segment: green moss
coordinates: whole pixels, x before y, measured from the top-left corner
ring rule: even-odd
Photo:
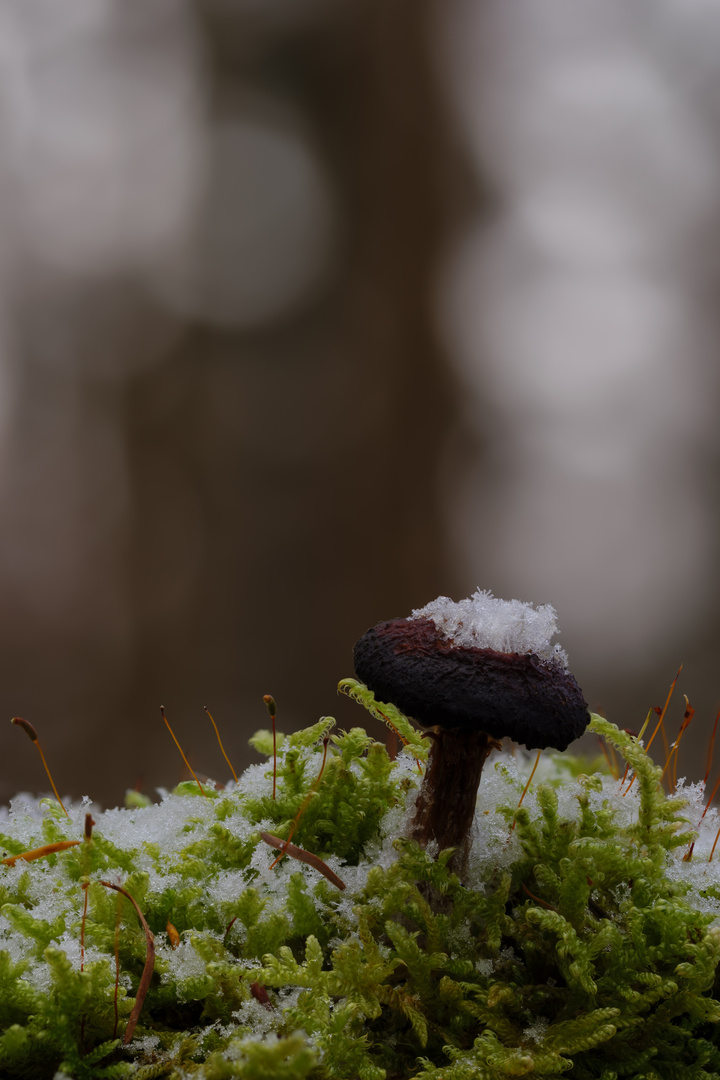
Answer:
[[[272,740],[261,733],[253,743],[270,758],[221,792],[185,783],[161,804],[101,814],[91,841],[39,860],[0,868],[0,1075],[10,1077],[152,1077],[261,1080],[490,1080],[527,1075],[544,1080],[570,1073],[577,1080],[720,1080],[718,967],[720,931],[711,901],[720,894],[718,878],[706,880],[701,905],[683,874],[682,854],[692,837],[682,799],[664,794],[658,769],[635,739],[596,716],[591,727],[619,750],[637,778],[625,797],[612,778],[568,757],[547,758],[544,778],[517,807],[525,781],[511,757],[488,763],[478,799],[478,834],[464,882],[449,869],[450,852],[429,853],[403,837],[404,810],[418,783],[427,744],[395,708],[375,701],[367,689],[347,679],[341,689],[397,730],[408,744],[395,761],[360,728],[333,734],[331,718],[279,740],[276,800],[272,799]],[[8,854],[83,835],[84,806],[73,807],[69,821],[50,800],[27,809],[15,808],[2,825],[2,845]],[[101,882],[118,883],[136,899],[155,937],[157,961],[134,1038],[126,1049],[121,1043],[146,961],[146,936],[131,903]],[[261,829],[285,839],[303,806],[291,841],[326,861],[348,885],[342,892],[313,867],[287,857],[269,869],[278,852],[260,840]],[[170,923],[180,937],[173,949]]]

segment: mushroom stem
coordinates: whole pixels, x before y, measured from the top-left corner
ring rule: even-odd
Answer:
[[[410,835],[424,847],[434,841],[440,850],[452,847],[456,849],[450,864],[456,872],[463,873],[471,845],[471,828],[474,816],[478,788],[484,764],[493,748],[499,748],[500,744],[485,732],[435,727],[429,734],[434,735],[426,772],[417,800]]]

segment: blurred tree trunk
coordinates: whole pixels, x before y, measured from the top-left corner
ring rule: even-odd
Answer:
[[[127,698],[127,715],[151,717],[163,697],[195,725],[187,740],[208,770],[218,758],[200,709],[205,700],[234,731],[235,757],[242,761],[248,735],[268,722],[260,696],[271,691],[279,703],[278,725],[290,728],[328,712],[348,723],[365,723],[364,717],[334,694],[338,678],[352,673],[351,644],[370,623],[405,612],[440,592],[445,547],[436,490],[436,467],[449,420],[448,373],[437,345],[432,319],[432,280],[442,234],[442,146],[436,90],[428,56],[426,4],[357,3],[306,38],[276,45],[297,80],[298,94],[323,147],[338,189],[346,238],[342,273],[314,308],[267,333],[224,335],[198,330],[188,335],[181,352],[135,385],[130,409],[135,493],[134,602],[140,627],[136,680]],[[221,40],[217,77],[220,102],[238,77],[237,55]],[[156,585],[165,578],[168,602],[178,595],[177,582],[186,573],[193,584],[180,610],[164,616]],[[150,521],[162,522],[163,544],[148,543]],[[261,71],[268,57],[254,55],[245,64]],[[167,409],[167,382],[175,385],[175,407]],[[183,537],[188,506],[192,538]],[[175,560],[187,544],[187,566]]]
[[[271,691],[278,701],[278,726],[287,730],[330,713],[346,726],[369,720],[334,691],[338,679],[352,673],[352,643],[371,623],[408,612],[454,585],[448,580],[436,474],[453,407],[452,390],[433,326],[433,283],[444,229],[442,124],[429,44],[429,3],[356,0],[287,33],[254,32],[240,12],[231,19],[207,8],[214,109],[227,114],[242,86],[279,87],[307,117],[336,186],[343,234],[341,262],[330,286],[303,310],[268,329],[242,334],[190,325],[164,360],[127,378],[110,406],[120,414],[129,469],[129,515],[117,525],[115,541],[125,556],[106,563],[127,604],[130,643],[120,664],[109,647],[93,656],[86,646],[112,613],[93,603],[90,585],[80,633],[68,598],[61,632],[39,641],[21,595],[12,597],[5,624],[23,628],[1,671],[12,706],[45,726],[61,789],[114,801],[141,776],[145,789],[176,782],[183,768],[159,718],[162,702],[196,768],[223,778],[226,771],[201,708],[206,703],[219,721],[236,768],[253,758],[246,738],[267,721],[261,695]],[[5,790],[44,787],[34,760],[14,743],[17,770]],[[33,409],[33,377],[21,384],[18,432]],[[84,409],[98,408],[88,389]],[[41,443],[35,457],[54,453]],[[61,742],[70,754],[59,761]]]

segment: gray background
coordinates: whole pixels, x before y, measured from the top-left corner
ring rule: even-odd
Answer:
[[[159,716],[162,703],[196,769],[224,779],[227,774],[202,707],[210,706],[237,768],[255,758],[246,738],[267,720],[261,695],[272,692],[285,730],[331,713],[344,725],[366,722],[358,707],[335,695],[336,680],[351,673],[351,645],[367,626],[447,594],[460,598],[478,587],[558,608],[563,644],[590,706],[637,729],[685,662],[670,729],[679,725],[685,691],[698,710],[678,770],[699,776],[718,704],[717,456],[720,5],[699,0],[627,5],[619,0],[342,0],[0,0],[0,716],[23,715],[35,723],[61,791],[115,803],[127,787],[172,785],[184,772]],[[39,761],[21,732],[2,722],[0,796],[47,788]]]

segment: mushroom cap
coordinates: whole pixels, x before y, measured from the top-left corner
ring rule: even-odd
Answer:
[[[499,652],[492,649],[455,645],[440,633],[432,618],[416,618],[385,621],[368,630],[354,646],[354,663],[356,674],[380,700],[388,700],[425,727],[435,726],[467,732],[480,730],[497,739],[507,737],[532,749],[551,747],[562,751],[585,731],[591,717],[578,684],[561,662],[543,659],[533,653]]]

